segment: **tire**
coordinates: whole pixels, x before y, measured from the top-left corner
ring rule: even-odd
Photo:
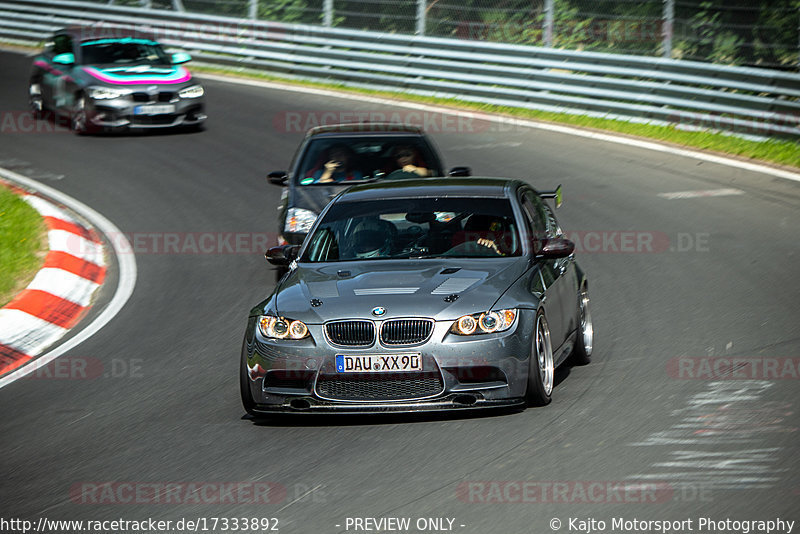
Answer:
[[[245,361],[245,357],[243,352],[240,363],[240,389],[242,404],[248,415],[255,417],[254,409],[255,407],[255,403],[250,388],[250,382]]]
[[[571,365],[585,365],[590,363],[593,347],[593,338],[594,334],[592,318],[590,309],[588,291],[584,284],[579,292],[578,305],[578,313],[579,319],[577,337],[570,359]]]
[[[70,127],[73,132],[78,135],[86,135],[92,133],[86,110],[86,97],[83,95],[79,95],[76,100],[76,104],[70,119]]]
[[[33,118],[36,120],[40,119],[44,117],[44,104],[41,92],[41,82],[37,79],[31,79],[29,86],[29,108],[31,111]]]
[[[543,406],[550,403],[554,382],[555,368],[549,328],[544,312],[540,310],[536,317],[531,353],[529,361],[528,384],[526,398],[530,406]]]

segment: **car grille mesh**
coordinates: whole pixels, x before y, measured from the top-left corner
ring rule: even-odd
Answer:
[[[437,395],[443,391],[443,382],[439,372],[414,372],[412,373],[370,374],[355,374],[351,375],[333,374],[321,374],[318,378],[316,386],[317,392],[321,397],[335,400],[358,401],[393,401],[407,399],[415,399]]]
[[[388,345],[393,345],[414,344],[423,342],[430,336],[433,326],[433,321],[424,319],[399,319],[386,321],[381,327],[381,343]]]
[[[340,321],[326,324],[326,330],[328,337],[333,344],[345,346],[369,346],[374,342],[375,334],[375,329],[373,321]]]

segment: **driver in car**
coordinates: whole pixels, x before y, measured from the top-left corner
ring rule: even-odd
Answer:
[[[380,257],[384,257],[390,255],[393,247],[396,228],[390,222],[377,218],[370,218],[362,221],[357,224],[352,234],[351,241],[351,247],[353,255],[359,259],[364,259]]]
[[[396,167],[396,171],[400,170],[407,173],[415,174],[421,177],[426,177],[431,176],[430,170],[425,167],[421,157],[418,152],[414,147],[407,145],[400,145],[394,147],[392,151],[392,158]]]
[[[315,183],[329,183],[355,180],[359,180],[363,178],[362,173],[356,169],[352,168],[354,159],[354,155],[351,149],[345,145],[336,145],[330,148],[328,161],[324,164],[324,168],[317,171],[313,176]]]

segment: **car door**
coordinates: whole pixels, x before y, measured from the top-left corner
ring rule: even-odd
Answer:
[[[47,54],[47,61],[50,68],[45,70],[42,81],[42,92],[44,101],[48,107],[61,111],[68,110],[72,103],[67,85],[73,65],[65,65],[54,62],[54,58],[59,55],[69,53],[74,55],[73,43],[71,37],[66,34],[56,34],[53,39],[53,44],[52,51]]]
[[[564,329],[564,340],[577,328],[578,281],[574,254],[554,260],[553,265],[557,281],[556,285],[558,289],[559,297],[562,304],[562,321]],[[551,208],[544,202],[540,201],[546,215],[547,233],[549,238],[563,237],[563,233]]]
[[[539,274],[533,273],[531,283],[531,291],[534,295],[541,296],[544,309],[550,330],[552,345],[555,350],[562,344],[565,338],[564,309],[560,286],[560,266],[556,260],[539,258],[533,268]],[[544,205],[534,191],[526,188],[522,190],[520,200],[530,233],[537,243],[533,248],[539,248],[541,242],[548,237],[547,213],[544,209]]]

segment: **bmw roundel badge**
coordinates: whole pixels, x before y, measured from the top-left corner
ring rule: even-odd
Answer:
[[[386,313],[386,309],[383,307],[376,307],[372,309],[372,314],[379,317],[384,315]]]

